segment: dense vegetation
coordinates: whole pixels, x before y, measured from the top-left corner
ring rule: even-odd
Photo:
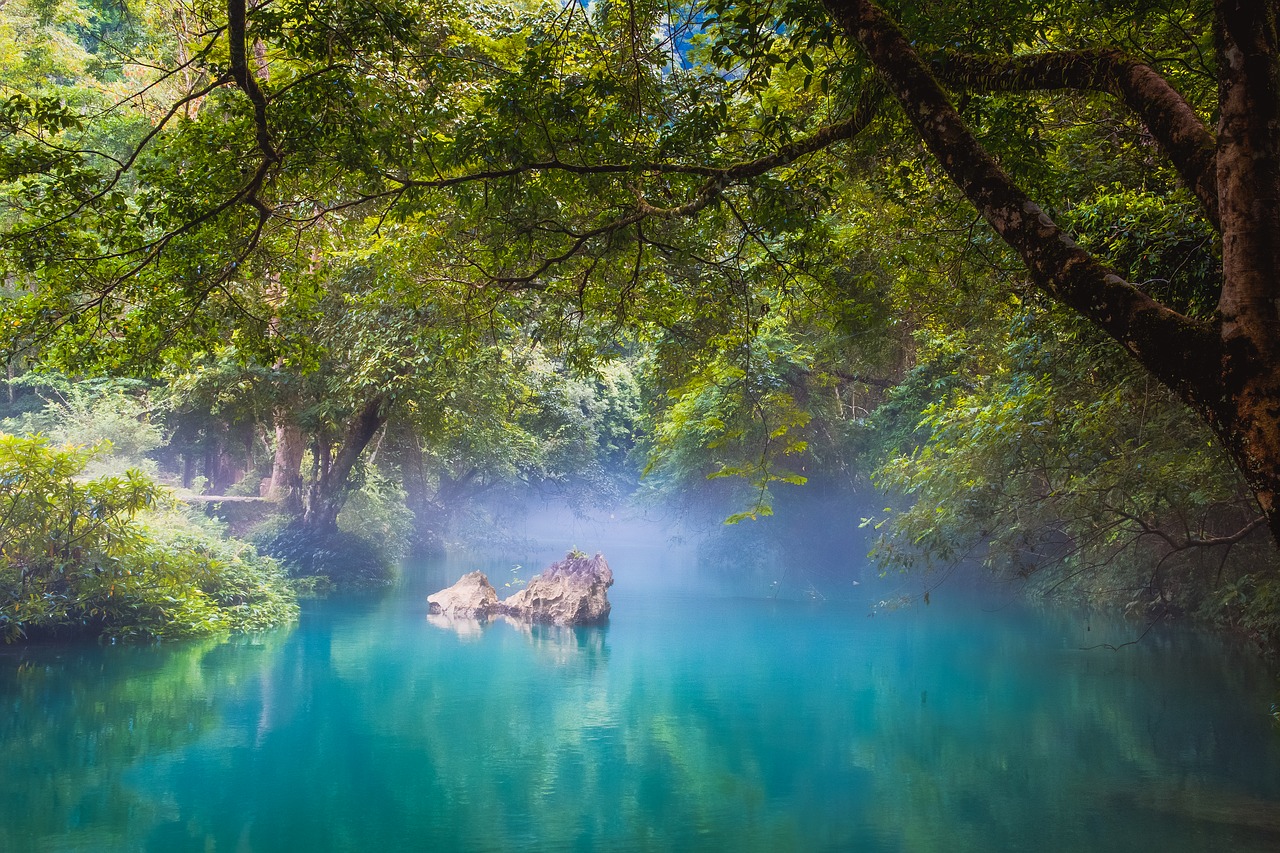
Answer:
[[[233,543],[163,504],[163,490],[137,470],[85,480],[77,479],[93,455],[82,448],[51,446],[45,438],[0,435],[0,629],[5,641],[81,633],[95,636],[149,638],[196,636],[232,630],[255,630],[289,621],[297,614],[293,598],[276,569],[247,546]]]
[[[828,523],[879,530],[875,551],[885,568],[939,568],[972,558],[1045,592],[1069,592],[1150,618],[1193,612],[1274,643],[1280,638],[1280,512],[1275,503],[1280,454],[1274,206],[1261,203],[1280,181],[1274,2],[910,2],[595,3],[350,0],[196,3],[13,0],[0,9],[0,240],[11,415],[59,392],[67,413],[98,405],[131,423],[164,422],[163,438],[145,449],[176,486],[271,500],[282,516],[257,530],[257,541],[300,573],[371,583],[406,549],[432,550],[521,495],[553,493],[581,507],[646,495],[757,522],[791,505],[800,487],[836,502],[875,483],[891,497]],[[5,428],[84,443],[104,436],[57,434],[32,413]],[[82,383],[99,376],[129,377],[106,396]]]

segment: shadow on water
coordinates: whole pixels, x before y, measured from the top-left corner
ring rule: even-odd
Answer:
[[[942,588],[928,606],[874,607],[887,591],[868,581],[843,600],[753,597],[698,577],[697,557],[662,546],[608,549],[617,582],[608,626],[576,629],[508,623],[438,626],[427,619],[425,596],[479,567],[496,579],[515,566],[542,566],[563,552],[494,552],[406,566],[397,587],[378,596],[307,603],[297,628],[247,640],[161,646],[48,648],[0,654],[0,848],[6,851],[583,850],[1273,850],[1280,846],[1280,740],[1266,716],[1275,677],[1243,648],[1175,625],[1157,625],[1140,643],[1115,652],[1081,647],[1130,640],[1143,626],[1072,611],[1030,607]]]

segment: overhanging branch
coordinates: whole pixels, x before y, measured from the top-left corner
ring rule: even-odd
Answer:
[[[680,174],[705,177],[719,184],[721,188],[762,175],[778,167],[789,164],[806,155],[816,153],[834,144],[854,138],[864,129],[874,115],[879,92],[870,88],[862,94],[849,118],[821,128],[808,136],[781,146],[773,153],[751,160],[723,167],[663,162],[578,164],[565,161],[557,157],[513,165],[506,168],[471,171],[422,179],[402,179],[387,175],[383,176],[408,188],[439,189],[488,180],[495,180],[545,172],[562,172],[585,175],[632,174]],[[664,208],[675,214],[676,208]]]
[[[1210,222],[1220,231],[1215,151],[1217,139],[1186,100],[1155,69],[1116,50],[1079,50],[1019,56],[987,57],[949,52],[933,59],[930,66],[937,77],[953,88],[998,92],[1021,92],[1037,90],[1071,90],[1104,92],[1117,98],[1137,114],[1199,202]]]
[[[952,180],[1005,242],[1017,251],[1040,289],[1094,323],[1129,350],[1149,371],[1193,405],[1204,406],[1219,390],[1220,377],[1215,373],[1220,344],[1210,325],[1182,316],[1129,283],[1080,247],[1011,179],[973,135],[939,84],[897,25],[879,6],[869,0],[823,0],[826,9],[851,38],[860,43],[918,134]]]
[[[483,274],[495,283],[507,286],[529,286],[554,267],[581,254],[593,240],[608,236],[651,219],[667,220],[694,216],[722,197],[729,187],[771,171],[858,135],[874,117],[879,97],[878,89],[871,88],[863,91],[850,118],[825,127],[802,139],[787,143],[771,154],[749,161],[725,167],[692,167],[675,164],[654,163],[635,166],[616,164],[579,165],[552,160],[514,166],[508,169],[486,171],[435,179],[401,182],[404,188],[443,188],[469,182],[547,171],[564,171],[581,174],[656,173],[680,173],[707,176],[707,180],[691,199],[680,205],[661,207],[652,205],[639,193],[634,209],[596,227],[580,232],[565,232],[573,239],[563,252],[543,258],[530,272],[514,275]]]

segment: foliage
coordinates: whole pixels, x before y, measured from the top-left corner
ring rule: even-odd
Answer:
[[[446,540],[471,528],[492,531],[508,513],[521,511],[530,499],[554,497],[578,509],[617,505],[634,491],[638,474],[633,454],[640,427],[640,393],[631,358],[617,357],[586,371],[571,368],[564,357],[515,334],[503,348],[488,346],[439,374],[433,388],[409,398],[389,429],[377,464],[401,477],[414,518],[415,548],[424,553],[442,548]]]
[[[302,586],[304,591],[313,593],[330,586],[349,591],[384,586],[391,582],[394,567],[386,561],[380,548],[372,541],[360,535],[340,530],[321,534],[296,522],[283,521],[277,525],[264,526],[255,532],[253,540],[259,551],[279,561],[285,568],[291,579],[327,578],[327,581],[308,582]]]
[[[291,620],[297,615],[291,594],[284,588],[273,563],[257,556],[252,550],[191,523],[175,511],[157,509],[165,497],[161,489],[137,471],[83,481],[78,479],[91,457],[91,450],[52,446],[46,438],[0,435],[0,629],[7,641],[68,633],[138,638],[195,636],[230,630],[257,630]]]
[[[918,116],[894,107],[867,44],[820,2],[450,3],[397,0],[370,10],[342,0],[261,4],[233,23],[223,7],[15,1],[1,8],[6,96],[0,116],[0,271],[5,281],[3,343],[67,368],[162,369],[194,412],[253,431],[296,428],[311,449],[311,495],[328,524],[359,479],[354,459],[378,433],[385,473],[399,471],[412,512],[449,512],[483,492],[531,485],[579,495],[627,491],[640,446],[653,490],[716,498],[737,520],[772,513],[776,488],[825,478],[855,485],[876,454],[891,456],[880,481],[917,501],[888,524],[880,554],[895,567],[950,560],[972,551],[1006,572],[1055,578],[1090,595],[1121,589],[1142,607],[1203,607],[1264,634],[1273,563],[1249,574],[1251,503],[1206,433],[1094,332],[1045,307],[1046,274],[1028,270],[944,173],[953,164],[924,150]],[[1099,66],[1085,83],[1002,90],[1000,74],[941,79],[972,136],[1074,241],[1125,279],[1196,323],[1211,317],[1223,285],[1221,239],[1161,146],[1160,129],[1099,88],[1115,82]],[[1212,117],[1219,84],[1209,3],[922,2],[891,10],[924,59],[938,69],[964,55],[998,59],[1119,47],[1147,62],[1185,97],[1191,117]],[[385,489],[349,510],[361,529],[394,515]],[[292,528],[274,543],[300,567],[307,536]],[[357,546],[326,534],[312,543],[337,555]],[[324,564],[360,576],[357,553]]]
[[[1190,612],[1219,620],[1273,642],[1275,635],[1266,592],[1275,565],[1247,488],[1204,427],[1095,332],[1059,312],[1025,309],[1011,313],[1005,333],[989,327],[924,341],[921,362],[954,365],[959,352],[974,379],[952,386],[920,412],[921,441],[905,444],[878,470],[878,482],[910,499],[909,507],[882,517],[877,557],[886,569],[930,568],[976,558],[1005,576],[1030,579],[1035,591],[1075,594],[1096,602],[1127,604],[1131,614]],[[902,386],[901,395],[910,395],[912,381],[929,381],[925,370]]]
[[[516,421],[529,437],[536,452],[521,475],[536,485],[551,488],[577,504],[617,502],[634,488],[636,473],[632,455],[640,426],[640,391],[631,363],[621,359],[609,360],[587,375],[579,374],[552,359],[534,357],[527,366],[529,394],[527,406]]]
[[[748,501],[749,508],[729,517],[730,522],[772,514],[769,487],[776,483],[803,485],[807,478],[796,468],[787,467],[809,447],[804,431],[812,416],[796,401],[812,368],[812,360],[793,337],[775,324],[747,341],[740,351],[715,355],[684,384],[671,392],[672,403],[654,429],[654,459],[645,473],[660,477],[699,472],[707,478],[742,477],[756,493]]]
[[[350,494],[338,517],[338,529],[342,532],[364,539],[375,548],[383,565],[396,565],[409,551],[413,516],[406,504],[404,486],[375,470],[367,471],[362,486]]]
[[[333,582],[327,575],[294,576],[288,580],[288,584],[299,599],[319,599],[328,597],[335,589]]]
[[[250,545],[227,537],[219,525],[200,515],[172,510],[168,512],[148,512],[139,519],[145,533],[163,546],[165,555],[176,564],[188,561],[192,566],[192,575],[202,578],[200,589],[216,607],[218,615],[212,619],[224,621],[227,629],[239,632],[264,630],[297,619],[297,609],[291,592],[278,565],[260,554]]]
[[[43,408],[0,422],[0,429],[13,434],[39,433],[48,437],[53,444],[98,447],[86,466],[85,475],[122,472],[133,467],[154,475],[156,464],[150,454],[167,444],[165,432],[155,416],[155,404],[149,399],[144,383],[122,380],[90,381],[73,382],[63,377],[34,374],[16,380],[28,387],[36,387],[46,401]]]
[[[660,333],[649,345],[644,383],[651,396],[645,445],[649,458],[645,473],[649,489],[666,500],[684,494],[728,512],[730,523],[772,515],[777,486],[805,486],[848,490],[856,486],[868,469],[860,448],[866,415],[875,407],[888,380],[881,378],[894,349],[892,344],[868,344],[858,338],[884,332],[878,309],[865,303],[857,316],[845,310],[868,280],[852,281],[847,268],[833,276],[807,282],[813,299],[825,290],[824,309],[804,312],[785,295],[761,288],[759,310],[744,326],[727,327],[699,346],[688,348],[691,334]],[[782,309],[772,309],[769,299],[783,302]]]

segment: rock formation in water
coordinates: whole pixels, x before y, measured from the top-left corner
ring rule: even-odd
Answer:
[[[564,559],[553,564],[538,576],[529,581],[525,588],[503,601],[498,602],[496,592],[483,573],[477,571],[464,576],[453,586],[428,597],[431,614],[458,618],[481,619],[501,615],[523,620],[569,626],[595,624],[605,621],[612,609],[606,592],[614,580],[612,572],[601,553],[591,557],[579,552],[570,552]]]
[[[567,625],[595,624],[607,620],[611,607],[606,590],[614,583],[613,574],[604,557],[598,552],[593,558],[579,552],[571,552],[562,560],[553,564],[537,577],[533,578],[524,588],[501,603],[501,611],[508,615],[533,621]]]
[[[496,591],[482,572],[475,571],[465,575],[454,585],[428,597],[429,612],[433,615],[439,615],[455,619],[486,619],[495,609],[498,604],[498,597]]]

